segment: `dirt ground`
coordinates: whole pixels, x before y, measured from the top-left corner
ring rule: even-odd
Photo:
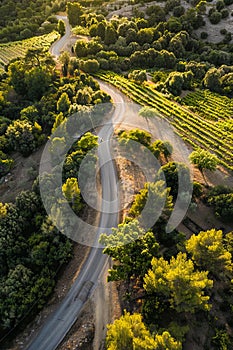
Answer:
[[[41,146],[38,150],[28,157],[25,158],[18,154],[19,153],[14,153],[12,157],[14,161],[14,166],[11,172],[6,175],[3,179],[3,181],[0,185],[0,198],[2,202],[10,202],[14,201],[16,196],[23,190],[28,190],[32,187],[33,182],[38,175],[38,171],[41,157],[44,147],[45,146]]]

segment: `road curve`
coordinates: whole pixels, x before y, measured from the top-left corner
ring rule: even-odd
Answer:
[[[65,24],[65,35],[63,36],[52,44],[49,50],[49,51],[53,57],[54,56],[56,60],[57,59],[61,53],[66,44],[70,39],[71,33],[72,35],[71,29],[67,16],[56,16],[58,20],[63,20]]]
[[[27,348],[27,350],[55,350],[58,346],[77,319],[88,297],[92,292],[97,284],[98,280],[108,261],[108,257],[102,253],[102,249],[98,248],[92,248],[87,259],[84,264],[77,278],[63,300],[55,311],[48,319],[40,331]],[[117,197],[117,173],[113,161],[105,162],[106,158],[111,160],[111,138],[114,128],[111,121],[103,126],[98,135],[104,140],[100,145],[98,152],[100,168],[102,188],[102,197],[103,201],[99,227],[116,227],[118,223],[118,213],[119,201]],[[116,92],[115,88],[111,88],[105,83],[100,83],[102,89],[111,95],[115,106],[112,118],[114,122],[120,122],[124,117],[124,102],[121,94]],[[106,207],[108,202],[112,202],[111,209],[112,214],[105,213],[108,211]],[[89,290],[85,291],[87,281],[90,281]],[[97,240],[102,231],[98,230],[97,235]]]

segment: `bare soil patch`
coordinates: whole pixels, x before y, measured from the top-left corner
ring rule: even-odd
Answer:
[[[15,198],[21,191],[26,190],[30,190],[33,183],[35,179],[39,173],[39,167],[40,161],[44,146],[41,146],[38,150],[28,157],[26,158],[17,153],[13,153],[12,157],[14,161],[14,166],[10,173],[3,178],[3,182],[0,186],[0,195],[1,201],[5,203],[8,202],[14,202]]]

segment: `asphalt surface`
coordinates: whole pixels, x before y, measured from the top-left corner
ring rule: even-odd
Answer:
[[[65,297],[54,313],[49,318],[27,348],[27,350],[55,350],[68,332],[79,316],[84,304],[95,288],[101,275],[105,268],[108,261],[108,257],[102,253],[102,248],[92,248],[89,255],[82,268],[80,273]],[[118,223],[118,210],[119,206],[116,169],[112,160],[111,151],[111,139],[114,128],[111,121],[103,126],[98,135],[102,139],[98,149],[98,155],[100,167],[102,190],[102,206],[99,225],[100,229],[97,230],[96,241],[97,242],[100,234],[102,233],[101,227],[116,227]],[[122,97],[114,88],[110,88],[107,83],[100,83],[102,89],[111,95],[115,105],[112,117],[112,121],[119,122],[124,118],[124,105]]]
[[[71,28],[68,21],[67,16],[56,16],[58,20],[63,20],[65,24],[65,35],[63,36],[57,41],[52,44],[49,51],[53,57],[54,56],[57,59],[61,53],[65,45],[70,38],[71,34]]]

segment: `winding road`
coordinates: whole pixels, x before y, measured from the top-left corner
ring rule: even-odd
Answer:
[[[56,16],[58,20],[63,20],[65,24],[65,35],[63,36],[57,41],[52,44],[49,51],[53,57],[54,56],[57,59],[61,53],[67,42],[69,42],[71,35],[72,34],[71,29],[67,16]]]
[[[84,304],[95,288],[102,273],[106,267],[109,258],[102,253],[102,249],[98,248],[92,248],[87,259],[84,263],[80,273],[65,297],[54,313],[47,320],[39,332],[31,342],[26,350],[55,350],[64,338],[80,314]],[[117,174],[111,154],[111,138],[114,130],[113,126],[113,122],[121,122],[124,117],[124,102],[122,96],[115,89],[110,87],[105,83],[100,82],[101,89],[110,94],[114,103],[115,107],[113,111],[111,121],[106,123],[101,129],[98,135],[103,140],[100,144],[98,150],[98,156],[100,169],[102,189],[102,207],[100,217],[99,227],[116,227],[118,223],[118,212],[119,204],[117,182]],[[59,41],[53,45],[52,52],[56,55],[64,44],[63,40],[61,45]],[[100,228],[97,232],[96,241],[102,232]],[[109,205],[111,205],[111,212],[109,215]],[[69,34],[65,39],[69,38]]]

